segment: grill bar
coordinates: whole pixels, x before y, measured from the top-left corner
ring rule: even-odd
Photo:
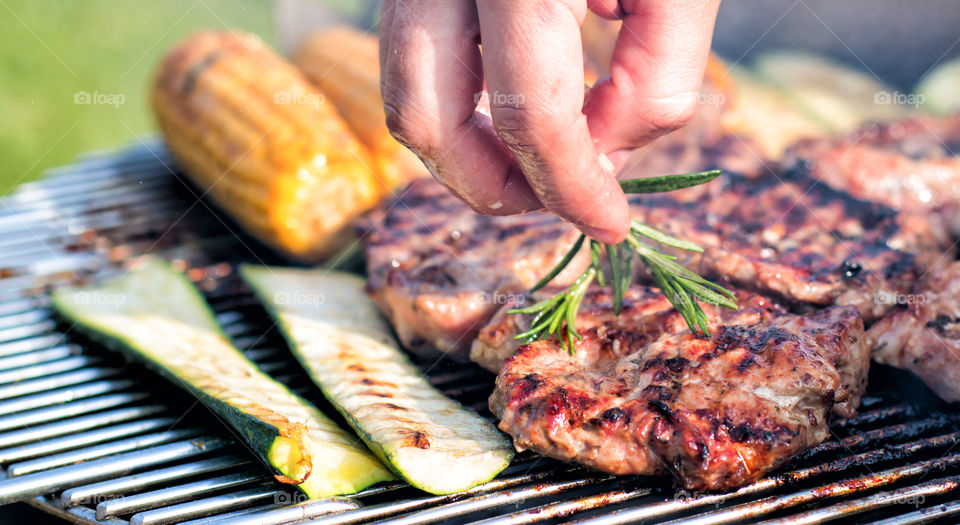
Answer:
[[[100,503],[97,507],[97,519],[125,514],[130,514],[143,510],[190,500],[202,495],[224,489],[265,481],[268,477],[263,474],[255,472],[243,472],[234,474],[229,474],[204,480],[168,488],[164,488],[131,496],[118,498]]]
[[[10,479],[0,487],[0,504],[23,500],[83,483],[105,479],[139,469],[201,454],[221,448],[229,443],[219,438],[210,437],[190,440],[126,453],[47,471],[30,474]]]
[[[935,507],[925,508],[899,516],[874,522],[874,525],[915,525],[929,523],[939,519],[947,520],[960,516],[960,500],[948,503],[942,504]]]
[[[865,487],[872,489],[880,488],[908,478],[919,476],[930,470],[939,470],[960,465],[960,454],[955,454],[941,459],[926,461],[903,467],[899,467],[806,490],[782,496],[773,496],[754,502],[729,508],[724,510],[684,521],[687,525],[713,525],[737,522],[746,518],[751,518],[824,499],[847,495],[858,492]]]
[[[543,505],[522,511],[509,514],[476,522],[477,525],[501,525],[533,523],[550,519],[564,518],[575,513],[630,501],[634,499],[651,495],[654,490],[649,488],[641,488],[630,490],[617,490],[555,503]]]
[[[117,368],[88,368],[74,369],[68,373],[54,375],[26,381],[21,381],[0,387],[0,401],[16,397],[74,385],[118,375],[122,371]]]
[[[289,493],[271,486],[265,486],[237,491],[232,493],[178,504],[163,508],[134,514],[130,519],[130,525],[162,525],[223,512],[263,502],[290,499]]]
[[[532,499],[559,495],[572,490],[595,484],[601,480],[610,478],[585,478],[558,483],[530,485],[507,491],[483,495],[411,514],[391,520],[391,524],[410,525],[434,522],[449,519]]]
[[[301,521],[344,512],[362,507],[355,499],[338,497],[307,501],[290,505],[278,504],[225,514],[215,517],[185,522],[185,525],[211,525],[215,524],[226,525],[276,525]]]
[[[63,419],[72,415],[89,413],[129,404],[147,397],[147,393],[141,392],[130,393],[110,394],[91,398],[69,404],[57,405],[0,417],[0,431],[5,431],[17,428],[27,428],[34,425]]]
[[[0,450],[0,462],[4,463],[13,462],[79,448],[84,446],[164,428],[169,428],[177,421],[172,418],[156,418],[142,420],[129,423],[106,427],[95,430],[37,442],[26,445],[15,446]]]
[[[98,458],[189,438],[202,434],[198,429],[179,429],[144,435],[111,442],[91,447],[71,450],[66,452],[32,460],[15,463],[8,466],[7,473],[10,477],[15,477]]]
[[[786,525],[790,524],[797,525],[817,524],[827,519],[837,519],[847,517],[873,509],[895,505],[916,505],[927,497],[942,495],[955,490],[960,486],[960,475],[948,478],[940,479],[900,489],[878,493],[858,500],[845,502],[786,518],[764,522],[770,524]]]
[[[133,386],[136,382],[126,379],[89,382],[78,386],[46,391],[32,395],[23,396],[0,402],[0,416],[3,416],[41,407],[45,407],[119,391],[125,390]]]
[[[123,408],[55,422],[0,434],[0,447],[8,447],[40,440],[56,437],[111,424],[123,422],[157,414],[165,410],[163,405],[146,405]]]
[[[88,368],[102,362],[102,360],[96,357],[80,355],[38,365],[0,372],[0,384],[15,383],[19,383],[25,380],[40,377],[45,377],[61,372]]]
[[[116,478],[101,482],[77,487],[64,491],[61,498],[61,506],[66,507],[92,502],[121,493],[139,490],[160,484],[198,475],[221,471],[230,468],[248,465],[250,461],[240,456],[224,456],[215,458],[206,459],[156,470],[144,473]]]

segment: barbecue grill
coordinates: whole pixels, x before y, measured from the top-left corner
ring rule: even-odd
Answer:
[[[672,479],[660,477],[614,477],[523,452],[497,479],[460,494],[429,496],[399,482],[381,484],[349,496],[311,501],[272,479],[238,440],[201,405],[143,369],[79,337],[52,316],[47,295],[49,288],[104,278],[120,272],[134,257],[153,252],[173,261],[203,290],[229,335],[264,370],[334,415],[291,356],[261,307],[235,274],[237,262],[283,263],[204,202],[199,191],[183,182],[161,141],[147,140],[123,149],[86,155],[73,165],[53,170],[46,179],[26,184],[0,202],[0,502],[22,501],[76,523],[145,524],[190,523],[351,523],[381,521],[406,524],[437,522],[525,523],[567,521],[603,525],[633,522],[710,523],[814,523],[829,520],[899,523],[957,522],[960,510],[960,411],[942,403],[908,374],[874,364],[869,389],[858,417],[833,422],[831,438],[758,482],[731,493],[694,494],[673,490]],[[417,363],[442,391],[489,417],[487,402],[494,376],[476,367],[433,361]]]

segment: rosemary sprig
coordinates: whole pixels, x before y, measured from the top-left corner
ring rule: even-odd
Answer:
[[[575,326],[575,318],[587,289],[596,280],[602,286],[611,286],[615,316],[619,315],[626,290],[632,281],[635,254],[646,267],[654,281],[694,333],[709,334],[707,317],[699,302],[737,309],[736,297],[729,291],[705,279],[676,262],[676,257],[662,253],[643,239],[648,239],[662,245],[693,252],[703,252],[695,243],[673,237],[634,220],[626,240],[616,245],[605,245],[593,240],[589,241],[591,264],[570,286],[549,298],[525,308],[511,309],[509,313],[534,315],[528,330],[514,337],[524,344],[552,336],[556,337],[564,349],[573,353],[574,341],[582,339]],[[720,175],[719,169],[703,172],[619,181],[625,193],[651,193],[671,191],[706,183]],[[581,233],[570,250],[552,270],[531,288],[531,293],[541,289],[563,271],[583,247],[586,239]],[[600,261],[605,253],[610,269],[608,277]]]

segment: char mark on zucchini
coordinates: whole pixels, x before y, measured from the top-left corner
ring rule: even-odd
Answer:
[[[111,281],[82,288],[57,290],[53,295],[53,305],[56,310],[93,338],[140,361],[195,396],[234,430],[252,452],[270,468],[278,481],[295,485],[311,498],[354,493],[376,482],[392,479],[392,474],[356,438],[339,427],[315,407],[264,373],[234,346],[222,330],[200,293],[185,276],[163,261],[151,258],[141,267]],[[112,301],[90,301],[91,296],[110,297]]]

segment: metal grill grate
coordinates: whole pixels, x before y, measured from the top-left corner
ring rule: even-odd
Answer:
[[[960,447],[960,412],[935,400],[919,383],[899,372],[875,365],[870,388],[859,417],[833,423],[834,438],[808,451],[772,476],[728,494],[690,494],[673,491],[665,478],[613,477],[523,453],[495,480],[458,495],[428,496],[401,483],[382,484],[348,497],[308,501],[273,480],[249,458],[244,449],[195,402],[140,368],[77,338],[52,317],[46,294],[48,288],[118,273],[129,258],[155,251],[180,265],[204,291],[229,334],[264,370],[323,407],[320,394],[291,358],[255,300],[234,276],[234,264],[241,261],[280,262],[197,199],[196,194],[166,168],[173,165],[161,143],[150,141],[127,149],[90,155],[0,200],[0,466],[0,502],[22,500],[74,522],[156,524],[188,521],[262,524],[295,522],[344,523],[383,521],[408,524],[434,522],[524,523],[570,521],[602,525],[643,521],[709,524],[741,522],[812,523],[834,519],[896,523],[952,522],[960,519]],[[442,364],[430,367],[430,380],[450,395],[490,417],[486,403],[493,377],[480,369]]]

